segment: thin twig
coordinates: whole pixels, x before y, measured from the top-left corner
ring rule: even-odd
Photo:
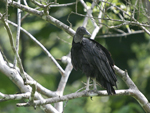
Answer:
[[[64,7],[72,5],[75,5],[76,3],[77,2],[73,2],[71,3],[61,4],[55,3],[53,6],[51,2],[49,5],[49,8],[54,7]],[[34,0],[29,0],[31,1],[36,5],[42,8],[46,8],[48,6],[43,4],[42,4]]]
[[[21,11],[18,7],[17,12],[17,22],[18,26],[17,29],[16,42],[16,50],[17,54],[15,54],[14,63],[14,67],[16,67],[17,62],[17,58],[16,58],[19,51],[19,47],[20,33],[21,19]],[[17,3],[20,4],[22,2],[19,0],[18,1]]]
[[[35,42],[39,45],[48,56],[50,59],[51,57],[51,59],[59,70],[62,75],[65,73],[63,69],[62,68],[55,59],[43,45],[34,37],[28,32],[24,29],[21,27],[20,26],[21,31],[22,31],[28,36]],[[10,21],[7,22],[11,24],[16,27],[19,26],[14,23]]]
[[[5,10],[6,15],[7,16],[5,16],[8,21],[8,0],[6,0],[6,12]]]
[[[80,0],[81,3],[86,10],[87,12],[87,16],[85,17],[88,17],[89,16],[95,28],[96,26],[97,28],[97,25],[94,19],[93,18],[92,13],[93,9],[97,2],[96,1],[98,0],[93,0],[91,8],[89,10],[85,2],[83,1],[85,0]],[[88,20],[88,18],[85,18],[84,23],[83,21],[83,25],[85,28]]]
[[[140,33],[144,33],[144,30],[138,30],[140,31],[136,31],[128,33],[117,34],[113,34],[103,35],[96,36],[96,38],[108,38],[117,37],[121,37],[131,35]]]
[[[50,7],[64,7],[74,5],[76,4],[76,2],[72,2],[72,3],[61,4],[53,5],[48,6]]]
[[[123,25],[132,25],[139,26],[150,27],[150,25],[146,23],[139,23],[134,21],[122,20],[117,19],[105,18],[92,17],[94,19],[99,19],[112,21],[124,22],[120,24],[115,26],[107,26],[106,24],[107,27],[112,28],[117,28],[122,26]],[[76,13],[72,11],[71,14],[75,14],[79,16],[91,18],[90,16],[88,16],[78,13]],[[101,23],[99,24],[103,24],[105,23]]]
[[[23,1],[26,6],[28,6],[27,2],[28,1],[24,0]]]
[[[29,13],[25,14],[21,19],[21,22],[29,15],[31,14]],[[41,9],[38,7],[36,8],[34,9]]]
[[[102,24],[100,24],[102,20],[103,19],[97,19],[99,20],[99,24],[101,25],[95,27],[95,29],[94,29],[90,38],[93,39],[95,38],[99,31],[102,26]],[[105,2],[101,3],[100,10],[98,17],[99,18],[102,18],[104,7],[105,3],[103,3]]]
[[[20,70],[23,80],[26,81],[26,78],[24,72],[24,68],[23,68],[21,60],[19,55],[17,51],[16,50],[14,43],[13,36],[10,28],[8,23],[8,19],[7,22],[5,21],[4,17],[5,16],[0,13],[0,15],[2,22],[3,22],[8,34],[11,46],[14,53],[15,54],[17,55],[17,58]]]
[[[28,80],[27,79],[26,84],[31,86],[32,88],[31,95],[29,99],[29,102],[32,103],[34,102],[35,93],[37,90],[37,85],[36,81],[32,81]]]

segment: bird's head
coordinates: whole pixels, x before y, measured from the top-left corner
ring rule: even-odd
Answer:
[[[90,35],[90,33],[84,28],[86,27],[78,27],[78,28],[74,37],[74,42],[76,43],[80,42],[81,44],[83,37],[83,35]]]
[[[82,27],[78,27],[76,31],[76,34],[79,35],[83,36],[84,35],[90,35],[90,34],[86,29],[85,27],[81,26]]]
[[[84,35],[90,35],[90,34],[86,29],[85,27],[81,26],[82,27],[78,27],[76,31],[76,33],[74,37],[74,42],[76,43],[80,42],[81,43]]]

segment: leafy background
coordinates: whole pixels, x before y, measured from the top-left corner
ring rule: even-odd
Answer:
[[[109,29],[104,25],[100,31],[97,36],[95,40],[99,42],[109,50],[117,66],[124,70],[127,69],[130,76],[139,89],[148,99],[150,102],[150,89],[149,91],[150,83],[150,38],[147,34],[143,33],[131,35],[124,37],[117,37],[99,38],[98,36],[104,34],[116,34],[117,32],[113,29]],[[54,91],[56,90],[61,76],[53,63],[36,43],[35,43],[28,37],[25,34],[21,33],[20,48],[19,52],[26,72],[30,75],[37,81],[45,87],[49,89]],[[74,113],[144,113],[142,108],[134,98],[127,96],[109,96],[104,97],[83,98],[80,98],[67,101],[69,102],[64,102],[65,104],[64,112],[67,113],[73,112]],[[42,43],[56,59],[60,59],[63,56],[68,54],[71,48],[72,37],[60,29],[47,22],[44,21],[40,18],[33,15],[28,15],[22,22],[22,27],[28,31]],[[11,101],[0,102],[0,112],[3,113],[42,113],[43,111],[39,108],[35,109],[32,107],[23,108],[25,107],[16,107],[16,103],[26,101],[28,100],[24,100],[18,101],[13,100]],[[79,89],[84,86],[82,82],[86,82],[86,77],[79,71],[77,72],[73,70],[70,76],[65,89],[64,94],[67,94],[75,92]],[[0,44],[6,56],[11,63],[13,63],[14,55],[10,46],[9,39],[6,30],[5,30],[2,22],[0,20]],[[68,16],[71,11],[75,11],[75,5],[66,7],[50,8],[50,14],[59,20],[68,25],[70,25],[67,20]],[[7,94],[19,93],[20,91],[7,77],[0,72],[0,92]],[[84,18],[78,15],[71,14],[68,21],[72,24],[74,31],[78,27],[82,25]],[[127,11],[129,10],[129,7],[124,0],[108,0],[111,2],[122,8]],[[16,22],[16,8],[9,7],[9,20]],[[118,19],[118,9],[109,9],[107,12],[108,15],[114,19]],[[118,77],[118,89],[123,89],[127,88],[123,81]],[[136,18],[143,22],[147,21],[145,17],[141,16],[141,13],[137,13]],[[86,14],[82,6],[79,1],[78,6],[78,13]],[[102,23],[109,25],[116,25],[119,23],[110,21],[102,20]],[[0,3],[0,12],[3,13],[5,12],[5,4]],[[58,0],[58,3],[62,3],[75,2],[74,0]],[[89,22],[87,28],[91,33],[93,28],[91,21],[87,21]],[[15,41],[16,32],[16,28],[10,25]],[[96,16],[98,13],[99,8],[95,6],[93,15]],[[133,30],[139,30],[139,27],[129,26]],[[124,26],[119,29],[126,31],[128,26]],[[90,7],[91,5],[91,0],[85,2]],[[60,63],[63,68],[65,68],[65,64]],[[29,5],[35,7],[32,3],[29,2]],[[22,12],[22,15],[28,14],[26,12]],[[132,1],[134,4],[135,0]],[[43,3],[47,1],[45,0]]]

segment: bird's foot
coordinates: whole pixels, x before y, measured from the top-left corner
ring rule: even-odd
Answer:
[[[97,88],[93,88],[93,90],[92,91],[96,93],[98,92]]]
[[[87,88],[83,91],[88,92],[91,90],[88,88]]]
[[[90,90],[91,89],[87,88],[86,89],[82,91],[85,93],[91,92],[90,91]]]
[[[97,92],[96,79],[97,78],[93,78],[93,91],[96,92]]]
[[[97,88],[93,88],[94,91],[97,91]]]
[[[86,90],[87,91],[89,91],[89,85],[90,77],[87,78]]]
[[[85,91],[89,91],[90,90],[88,85],[85,90]]]

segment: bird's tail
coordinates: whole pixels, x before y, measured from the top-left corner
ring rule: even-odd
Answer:
[[[106,85],[106,89],[108,93],[108,95],[116,94],[115,90],[111,84],[107,82]]]
[[[108,95],[116,94],[115,89],[112,87],[114,86],[118,87],[116,85],[112,85],[111,83],[107,81],[101,76],[97,76],[96,79],[96,80],[101,86],[107,90]]]

